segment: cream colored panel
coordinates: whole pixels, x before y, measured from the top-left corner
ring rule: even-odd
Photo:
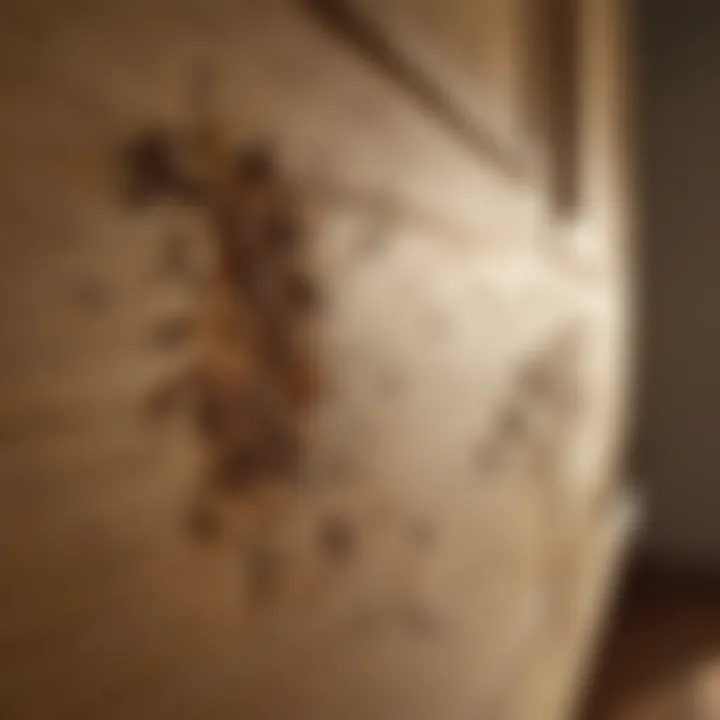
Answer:
[[[587,433],[602,448],[605,427],[594,424],[602,399],[586,391],[595,343],[602,346],[607,297],[598,285],[594,296],[552,265],[543,249],[550,233],[539,188],[517,185],[480,162],[397,89],[289,0],[172,0],[109,2],[17,0],[0,9],[0,87],[0,296],[2,395],[0,414],[0,716],[13,719],[101,717],[108,720],[242,718],[474,718],[501,680],[515,675],[526,646],[551,631],[550,613],[572,599],[586,533],[595,530],[575,492],[599,466],[576,460],[577,437]],[[198,548],[183,523],[196,483],[197,439],[185,414],[154,424],[144,412],[148,393],[185,360],[154,342],[155,321],[194,301],[159,277],[158,263],[169,236],[203,240],[202,219],[171,204],[137,213],[124,206],[120,192],[121,154],[127,140],[153,122],[179,127],[190,118],[189,88],[199,67],[216,69],[222,116],[233,141],[268,137],[311,196],[318,267],[329,293],[322,348],[331,368],[333,391],[318,410],[309,482],[272,517],[236,501],[226,505],[240,537],[250,519],[282,557],[280,588],[269,603],[254,595],[255,547],[243,538]],[[487,49],[478,74],[503,85],[504,46]],[[473,55],[468,33],[458,39],[458,58]],[[501,24],[510,21],[489,3],[481,7]]]

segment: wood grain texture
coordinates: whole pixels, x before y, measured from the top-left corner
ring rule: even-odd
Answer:
[[[381,75],[361,63],[290,0],[110,2],[11,0],[0,9],[2,111],[0,115],[0,298],[2,394],[0,429],[0,716],[14,720],[103,717],[109,720],[244,718],[471,718],[497,683],[519,671],[514,659],[546,622],[544,597],[557,566],[569,567],[568,596],[598,523],[589,499],[609,481],[603,447],[613,422],[607,409],[617,380],[601,360],[614,352],[614,287],[601,281],[589,286],[552,259],[543,244],[553,231],[540,187],[521,186],[480,164]],[[233,537],[200,548],[186,531],[203,453],[197,435],[181,409],[162,422],[149,421],[144,410],[149,390],[186,369],[190,358],[175,349],[154,347],[147,337],[172,308],[195,308],[192,296],[157,274],[157,261],[169,232],[181,229],[202,252],[208,228],[197,213],[169,202],[151,211],[129,212],[122,196],[122,150],[150,121],[182,129],[188,120],[198,66],[215,73],[219,112],[232,144],[264,136],[275,142],[301,187],[341,189],[343,193],[312,191],[314,260],[326,301],[318,350],[330,368],[327,400],[313,417],[307,487],[299,494],[279,492],[221,505]],[[569,362],[585,391],[581,416],[546,415],[519,387],[518,378],[531,358],[552,356],[556,339],[577,322],[588,332]],[[505,435],[497,472],[479,468],[477,451]],[[406,529],[417,522],[436,528],[432,548],[420,551]],[[344,519],[323,542],[317,540],[328,517]],[[499,423],[508,406],[521,407],[521,422]],[[387,392],[387,377],[402,377],[402,393]],[[568,559],[558,548],[578,548]]]

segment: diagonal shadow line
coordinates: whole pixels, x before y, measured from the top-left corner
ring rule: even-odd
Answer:
[[[428,112],[447,127],[452,133],[472,148],[485,162],[489,160],[511,179],[520,180],[528,175],[526,165],[519,150],[514,147],[474,113],[462,108],[462,101],[446,87],[447,81],[433,75],[429,68],[423,68],[421,59],[417,52],[413,52],[398,34],[379,20],[369,17],[351,0],[299,0],[302,6],[331,30],[350,43],[386,75],[413,97]]]

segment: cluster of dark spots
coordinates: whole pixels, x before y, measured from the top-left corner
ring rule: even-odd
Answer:
[[[224,134],[203,126],[192,132],[148,128],[125,148],[124,163],[127,199],[140,207],[158,201],[188,202],[206,211],[212,236],[213,266],[215,282],[222,286],[221,302],[209,310],[221,312],[219,319],[207,318],[223,348],[206,356],[208,361],[193,387],[197,425],[210,450],[212,465],[202,479],[212,497],[232,495],[271,482],[295,481],[300,472],[304,415],[319,392],[319,375],[312,335],[316,326],[308,315],[322,305],[321,293],[311,271],[302,214],[293,187],[281,174],[272,145],[260,142],[235,149],[222,147]],[[194,284],[198,273],[183,236],[174,231],[166,237],[155,275],[160,279]],[[175,350],[205,336],[195,332],[196,316],[166,318],[151,329],[151,340],[155,348]],[[339,559],[353,550],[353,532],[329,529],[325,543],[328,555]],[[174,391],[167,386],[150,401],[154,412],[164,412],[175,405]],[[259,560],[251,566],[266,567],[271,563]],[[265,578],[262,570],[250,573]],[[237,372],[231,368],[237,358]]]

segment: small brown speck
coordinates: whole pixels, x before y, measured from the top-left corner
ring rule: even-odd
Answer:
[[[322,549],[331,561],[340,564],[346,562],[354,552],[357,542],[356,530],[350,519],[340,516],[332,516],[322,520],[318,528],[318,538]]]
[[[241,179],[251,182],[266,182],[272,180],[276,174],[276,163],[273,151],[267,144],[258,143],[240,151],[237,156],[235,165],[237,174]]]
[[[152,129],[145,132],[135,139],[125,151],[124,167],[126,175],[125,198],[128,203],[134,206],[143,206],[161,196],[173,196],[184,200],[189,199],[196,194],[196,189],[177,171],[173,139],[169,132],[159,129]]]

